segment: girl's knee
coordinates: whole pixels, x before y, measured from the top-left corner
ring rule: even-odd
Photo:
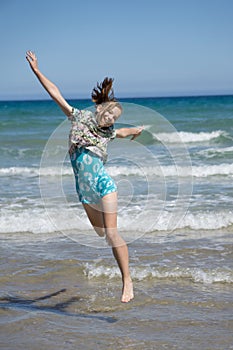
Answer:
[[[94,228],[96,232],[100,237],[104,237],[106,233],[105,230],[105,228],[101,227],[94,227]]]
[[[120,235],[119,235],[117,230],[116,228],[112,228],[112,229],[107,228],[106,231],[106,241],[109,245],[113,247],[115,246],[122,245],[124,242]]]

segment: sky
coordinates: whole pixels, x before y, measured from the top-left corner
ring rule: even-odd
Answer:
[[[42,0],[38,1],[20,0],[0,0],[1,66],[0,91],[0,100],[46,99],[48,96],[34,76],[25,58],[25,51],[30,50],[35,51],[41,71],[58,86],[65,98],[89,98],[92,90],[97,81],[102,81],[105,76],[114,77],[114,88],[116,97],[146,97],[233,94],[233,0],[227,0],[84,0]]]

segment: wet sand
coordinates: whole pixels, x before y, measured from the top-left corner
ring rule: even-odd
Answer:
[[[121,289],[121,277],[114,273],[116,266],[109,249],[97,249],[83,246],[59,235],[49,239],[24,235],[16,237],[12,235],[2,240],[1,251],[2,262],[1,277],[1,296],[0,300],[1,330],[0,340],[1,348],[5,350],[42,349],[107,349],[194,349],[210,350],[232,349],[233,306],[232,283],[225,282],[209,283],[194,280],[189,276],[167,273],[155,276],[148,274],[142,278],[139,273],[145,272],[147,264],[153,259],[159,265],[159,261],[168,259],[168,253],[176,259],[176,268],[181,267],[178,262],[180,258],[192,260],[192,251],[201,257],[201,245],[197,241],[188,243],[181,240],[178,247],[174,242],[166,244],[166,253],[163,243],[146,245],[139,240],[130,245],[131,263],[132,270],[137,272],[134,277],[135,291],[135,299],[127,304],[120,303]],[[225,252],[212,248],[212,254],[229,254],[232,247],[225,237]]]

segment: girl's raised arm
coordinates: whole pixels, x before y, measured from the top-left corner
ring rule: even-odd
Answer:
[[[64,113],[68,116],[70,116],[72,112],[72,108],[63,97],[60,92],[57,86],[41,73],[38,67],[38,63],[36,55],[31,51],[27,51],[26,56],[27,61],[28,61],[33,72],[36,76],[40,82],[41,84],[49,94],[53,100],[57,103]]]

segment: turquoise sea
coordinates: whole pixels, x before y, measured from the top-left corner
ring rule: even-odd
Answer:
[[[119,230],[129,245],[131,271],[135,286],[135,300],[127,305],[120,303],[121,285],[120,276],[111,252],[104,239],[96,237],[87,220],[75,192],[73,175],[67,152],[67,141],[70,124],[53,101],[0,101],[0,190],[1,285],[0,306],[1,324],[0,343],[2,349],[147,349],[217,350],[233,349],[232,331],[233,327],[233,186],[233,96],[197,96],[193,97],[178,97],[121,99],[124,111],[115,128],[143,124],[146,130],[135,141],[125,140],[114,140],[109,147],[109,158],[105,168],[117,183],[119,198]],[[92,108],[89,100],[73,100],[69,103],[80,109]]]

